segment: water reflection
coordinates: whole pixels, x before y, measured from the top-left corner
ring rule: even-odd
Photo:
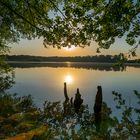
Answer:
[[[65,82],[68,84],[72,84],[73,82],[73,77],[70,75],[66,75],[64,79],[64,83]]]
[[[57,68],[51,67],[34,67],[32,68],[16,68],[15,71],[15,78],[16,84],[9,90],[13,93],[19,93],[21,97],[22,96],[30,94],[32,95],[36,104],[40,107],[41,107],[43,101],[47,99],[49,101],[60,101],[64,100],[63,87],[63,83],[67,81],[68,84],[69,82],[68,89],[68,94],[70,99],[75,96],[75,92],[77,88],[80,88],[80,93],[82,96],[84,100],[84,104],[88,104],[91,109],[93,109],[94,99],[95,99],[96,89],[98,85],[102,85],[104,92],[103,90],[104,96],[103,94],[104,101],[108,103],[109,106],[113,106],[112,95],[112,91],[114,90],[124,94],[124,97],[129,100],[131,100],[131,103],[135,104],[133,97],[131,94],[134,90],[140,90],[140,85],[139,87],[140,80],[139,73],[140,75],[140,70],[139,68],[129,67],[126,68],[126,71],[120,72],[122,71],[106,71],[90,69],[84,69],[82,68],[80,69],[68,67],[63,68],[61,67]]]

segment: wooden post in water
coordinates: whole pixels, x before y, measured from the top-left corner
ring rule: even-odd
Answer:
[[[101,112],[102,102],[102,87],[100,86],[97,87],[97,92],[95,100],[94,111],[94,113],[98,113]]]
[[[83,102],[83,98],[82,100],[81,95],[79,91],[79,88],[77,88],[77,93],[75,95],[74,104],[75,112],[78,113],[79,113],[80,108]]]
[[[95,117],[95,121],[96,131],[100,131],[101,117],[102,102],[102,87],[100,86],[97,87],[97,92],[95,100],[94,109]]]
[[[70,113],[70,109],[69,106],[70,108],[69,102],[69,98],[67,92],[67,85],[65,81],[64,84],[64,93],[65,101],[63,102],[64,114],[66,116]]]
[[[65,81],[64,83],[64,92],[65,100],[68,101],[69,99],[67,92],[67,85]]]

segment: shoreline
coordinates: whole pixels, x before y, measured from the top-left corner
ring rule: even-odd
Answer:
[[[7,61],[7,63],[12,64],[52,64],[50,63],[55,64],[61,64],[59,63],[64,64],[75,64],[90,65],[99,65],[97,66],[102,65],[102,66],[105,65],[112,66],[118,63],[101,62],[77,62],[73,61],[75,62],[67,61],[62,61],[60,62],[56,61],[58,62],[54,61],[39,61],[41,62],[37,61],[39,62],[35,61]],[[124,63],[124,66],[140,66],[140,63]]]

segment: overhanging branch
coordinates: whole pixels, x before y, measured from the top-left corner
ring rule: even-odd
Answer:
[[[1,4],[5,7],[16,15],[20,18],[22,19],[33,27],[37,29],[38,30],[42,31],[43,30],[33,24],[23,16],[18,13],[14,10],[8,5],[5,3],[1,1],[0,0],[0,4]]]

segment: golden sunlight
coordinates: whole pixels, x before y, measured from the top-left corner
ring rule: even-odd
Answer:
[[[73,77],[70,75],[66,75],[64,79],[64,82],[68,83],[66,84],[71,84],[73,81]]]
[[[68,51],[72,51],[76,49],[77,48],[73,45],[70,46],[72,47],[64,47],[64,50]]]

